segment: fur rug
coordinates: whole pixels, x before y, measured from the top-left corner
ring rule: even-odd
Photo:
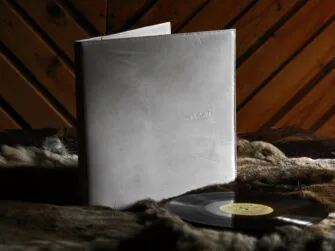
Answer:
[[[298,196],[307,197],[320,202],[327,206],[331,212],[328,217],[319,224],[309,227],[302,228],[289,225],[276,228],[259,236],[230,231],[206,228],[192,225],[180,219],[163,208],[165,201],[156,202],[149,199],[139,202],[133,207],[127,210],[119,211],[104,207],[63,206],[57,205],[8,201],[0,201],[0,250],[124,250],[168,250],[189,251],[206,250],[210,251],[223,250],[322,250],[326,251],[335,250],[335,159],[313,159],[305,157],[288,158],[283,152],[273,145],[262,141],[253,142],[240,138],[237,145],[238,159],[238,178],[232,183],[206,187],[190,193],[246,189],[261,191],[265,193],[277,193],[287,197],[292,196]],[[38,166],[42,168],[63,168],[76,167],[78,158],[76,154],[71,154],[58,137],[50,137],[45,139],[41,147],[31,146],[13,146],[1,145],[0,164],[1,168],[11,169],[17,166]]]
[[[1,145],[0,154],[0,166],[3,167],[31,166],[36,166],[46,168],[59,168],[73,166],[77,166],[78,160],[78,156],[75,154],[70,154],[68,150],[61,140],[57,137],[46,137],[43,142],[41,147],[31,146],[17,146]]]

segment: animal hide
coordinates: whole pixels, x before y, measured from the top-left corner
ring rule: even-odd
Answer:
[[[154,201],[150,199],[140,201],[131,208],[123,211],[105,207],[68,206],[45,203],[4,200],[0,201],[0,250],[126,250],[168,250],[189,251],[206,250],[210,251],[219,250],[322,250],[326,251],[335,250],[335,159],[313,159],[306,157],[289,157],[272,144],[261,141],[249,141],[245,139],[238,139],[237,152],[238,175],[236,180],[228,184],[215,185],[202,188],[189,193],[195,193],[212,191],[243,190],[277,194],[288,197],[293,196],[307,197],[322,203],[330,210],[329,217],[318,224],[310,227],[298,227],[291,225],[281,226],[261,235],[247,234],[242,232],[207,228],[190,224],[163,208],[165,201]],[[38,165],[40,169],[54,169],[73,170],[77,163],[77,154],[71,154],[58,137],[50,137],[45,140],[41,147],[31,146],[14,146],[2,145],[0,159],[1,169],[15,169],[17,165],[25,168]],[[66,179],[66,171],[57,182],[62,184],[62,179]]]

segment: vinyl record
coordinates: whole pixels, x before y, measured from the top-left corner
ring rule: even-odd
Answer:
[[[309,226],[319,222],[323,219],[328,216],[328,210],[322,204],[314,202],[310,200],[296,197],[292,198],[285,196],[275,196],[270,194],[266,194],[251,192],[244,193],[226,192],[214,192],[210,193],[191,194],[178,197],[167,202],[165,206],[169,211],[177,215],[183,219],[192,223],[222,228],[250,231],[260,230],[260,231],[272,229],[277,226],[288,224],[300,226]]]

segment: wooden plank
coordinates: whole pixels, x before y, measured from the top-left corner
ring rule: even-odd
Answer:
[[[28,124],[33,128],[41,128],[54,127],[58,128],[63,127],[71,127],[71,125],[48,101],[10,62],[1,52],[0,54],[0,71],[4,73],[1,75],[1,79],[0,92],[3,97]]]
[[[11,116],[1,107],[0,108],[0,131],[3,131],[11,129],[21,129],[21,128]]]
[[[187,23],[181,28],[180,32],[190,32],[203,31],[215,29],[222,29],[243,10],[251,3],[254,1],[252,0],[224,0],[226,1],[218,0],[212,0],[196,15]]]
[[[254,131],[258,129],[263,125],[275,114],[279,111],[281,107],[297,93],[307,83],[319,72],[320,67],[326,64],[335,57],[335,46],[334,42],[335,26],[335,22],[333,22],[316,38],[274,78],[245,105],[237,114],[237,121],[238,131]]]
[[[335,1],[331,0],[311,0],[284,25],[262,46],[237,69],[237,105],[241,104],[250,95],[279,67],[311,38],[313,34],[333,16],[335,11]]]
[[[317,135],[318,135],[330,138],[335,139],[335,113],[331,118],[318,129],[315,133]],[[335,105],[333,108],[334,112],[335,110]]]
[[[283,127],[287,126],[294,127],[307,130],[314,124],[334,105],[335,101],[335,70],[332,70],[329,74],[322,79],[313,89],[288,112],[285,115],[274,127]]]
[[[0,27],[0,40],[30,71],[38,80],[69,112],[74,118],[76,115],[75,87],[74,75],[67,67],[38,35],[31,27],[27,25],[19,14],[4,0],[0,0],[0,14],[1,18]]]
[[[159,0],[130,28],[136,28],[155,24],[165,22],[171,22],[172,31],[176,31],[180,26],[182,24],[187,20],[200,8],[209,0],[181,0],[177,1],[165,0]]]
[[[108,18],[107,16],[108,28],[107,26],[108,33],[112,33],[120,31],[134,19],[134,17],[138,16],[142,11],[155,1],[156,0],[124,0],[120,1],[112,0],[108,0]]]
[[[282,18],[291,11],[295,6],[304,2],[304,0],[279,0],[275,1],[263,0],[259,0],[247,13],[240,18],[234,26],[236,28],[237,36],[237,57],[239,57],[247,51],[251,46],[257,42],[260,37]]]
[[[100,34],[106,34],[106,28],[107,8],[107,0],[93,0],[95,1],[89,0],[69,0],[94,27],[98,30]]]
[[[28,0],[30,1],[15,0],[20,7],[31,17],[34,21],[62,50],[73,62],[74,60],[74,48],[73,44],[75,40],[80,39],[87,38],[88,36],[87,32],[64,10],[62,6],[58,4],[55,0]]]

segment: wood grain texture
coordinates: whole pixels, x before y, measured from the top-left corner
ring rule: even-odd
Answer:
[[[0,131],[3,131],[13,129],[21,129],[21,128],[11,116],[1,107],[0,108]]]
[[[308,82],[319,72],[321,68],[332,60],[335,56],[335,46],[334,42],[335,26],[335,22],[333,22],[316,38],[274,78],[251,99],[237,114],[237,125],[239,131],[253,131],[257,130],[273,116],[287,102]]]
[[[253,2],[252,0],[224,0],[226,1],[218,0],[212,0],[207,4],[205,5],[203,9],[180,29],[180,32],[190,32],[211,30],[216,29],[220,29],[224,28],[227,24],[244,10],[247,6]]]
[[[105,34],[106,32],[106,28],[107,8],[107,0],[93,0],[95,1],[89,0],[69,0],[79,11],[95,28],[100,34]]]
[[[171,27],[173,32],[177,30],[180,26],[183,23],[191,17],[193,13],[203,6],[208,0],[181,0],[177,1],[165,0],[158,0],[134,25],[130,28],[136,28],[151,25],[157,23],[167,22],[171,22]]]
[[[243,54],[254,44],[260,39],[260,37],[282,18],[291,11],[295,6],[304,2],[303,0],[279,0],[275,1],[263,0],[259,0],[247,13],[240,18],[234,26],[237,31],[237,57],[239,57]]]
[[[319,128],[316,132],[317,135],[324,136],[326,137],[335,139],[335,104],[332,108],[333,112],[334,115],[325,123]]]
[[[35,22],[72,61],[74,60],[74,48],[73,44],[76,40],[81,39],[89,37],[88,36],[87,32],[65,11],[62,6],[58,4],[56,0],[28,0],[30,1],[15,0],[17,3]]]
[[[284,25],[261,47],[246,61],[237,69],[237,104],[240,104],[247,98],[277,69],[311,38],[314,33],[334,15],[335,5],[335,1],[331,0],[310,0],[305,6]]]
[[[0,55],[0,71],[7,73],[2,75],[1,79],[0,92],[3,97],[29,125],[33,128],[62,127],[71,127],[71,125],[49,102],[13,65],[1,52]]]
[[[287,126],[299,128],[304,129],[310,129],[317,121],[321,119],[324,114],[334,105],[335,101],[335,70],[332,70],[329,74],[325,76],[322,80],[289,111],[286,114],[274,127],[282,127]]]
[[[108,22],[108,33],[112,33],[120,31],[127,25],[137,17],[142,11],[156,1],[154,0],[123,0],[121,1],[113,0],[108,2],[108,12],[109,14],[107,22]]]
[[[6,0],[0,0],[0,14],[1,18],[0,27],[0,40],[28,69],[37,79],[63,106],[73,117],[76,117],[75,96],[75,91],[74,74],[67,68],[66,64],[59,59],[55,53],[38,35],[12,7],[8,3]]]
[[[16,123],[24,127],[25,119],[34,127],[49,119],[55,125],[68,122],[51,104],[58,105],[53,99],[57,100],[60,105],[59,110],[65,109],[72,117],[76,118],[74,74],[68,67],[73,67],[73,41],[96,33],[112,33],[171,20],[173,32],[189,32],[228,28],[237,28],[237,103],[239,111],[237,117],[238,131],[253,131],[268,125],[278,127],[293,126],[305,129],[318,129],[325,133],[333,133],[329,128],[331,107],[335,105],[334,92],[334,72],[328,67],[335,57],[331,48],[334,44],[334,36],[327,35],[331,26],[319,34],[331,18],[335,18],[335,0],[182,0],[178,1],[156,0],[0,0],[0,41],[7,56],[13,54],[15,58],[10,57],[10,64],[6,63],[2,71],[6,74],[5,78],[15,82],[6,92],[10,92],[12,100],[15,89],[22,89],[22,93],[27,93],[26,97],[19,95],[15,96],[17,100],[9,102],[19,115]],[[47,115],[25,115],[28,110],[41,110],[40,114],[50,111]],[[47,92],[51,95],[43,96],[40,90],[41,84]],[[0,86],[0,95],[5,96],[2,92]],[[47,100],[52,95],[52,101]],[[72,121],[71,116],[65,116]]]

